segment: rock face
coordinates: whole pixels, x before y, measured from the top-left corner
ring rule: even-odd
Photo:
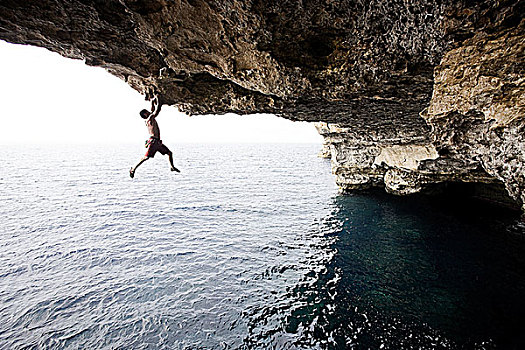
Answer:
[[[327,150],[323,153],[332,158],[333,171],[337,176],[337,182],[344,192],[376,186],[384,186],[387,191],[396,194],[409,194],[418,192],[430,184],[445,182],[503,183],[508,193],[518,206],[525,203],[525,76],[525,31],[523,22],[515,28],[488,34],[481,32],[445,54],[440,65],[435,68],[433,94],[429,104],[420,114],[427,123],[422,125],[403,123],[410,128],[399,129],[388,123],[380,125],[376,120],[347,124],[346,128],[335,124],[319,123],[316,128],[325,137]]]
[[[518,28],[500,33],[485,35],[478,35],[464,42],[462,46],[447,53],[440,66],[436,67],[434,91],[429,108],[422,115],[433,127],[433,142],[447,157],[462,162],[461,166],[472,164],[479,164],[487,174],[502,181],[511,197],[523,205],[525,212],[525,32],[523,22]]]
[[[86,64],[103,67],[149,98],[156,91],[164,101],[189,114],[256,113],[274,113],[289,119],[323,122],[318,129],[326,137],[338,183],[344,191],[383,185],[390,192],[400,194],[415,193],[431,183],[447,181],[489,182],[502,181],[519,206],[524,204],[524,91],[523,35],[525,4],[521,0],[491,1],[369,0],[207,0],[55,0],[25,1],[3,0],[0,4],[0,38],[10,42],[42,46],[68,57],[85,60]]]

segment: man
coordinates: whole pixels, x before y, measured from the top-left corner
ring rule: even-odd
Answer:
[[[159,102],[158,96],[155,96],[152,101],[151,112],[145,109],[144,109],[139,113],[142,118],[145,119],[146,124],[150,137],[146,142],[147,151],[145,155],[136,166],[130,169],[130,177],[133,178],[136,170],[139,166],[149,158],[153,158],[156,152],[159,152],[164,155],[168,155],[171,167],[171,171],[181,172],[174,166],[173,161],[172,152],[163,144],[160,138],[160,130],[156,118],[160,112],[162,106]]]

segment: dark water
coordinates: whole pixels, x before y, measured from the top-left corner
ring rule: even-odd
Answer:
[[[402,198],[375,193],[339,197],[328,162],[316,157],[319,145],[172,145],[181,175],[169,173],[167,159],[157,158],[144,164],[132,181],[127,174],[130,165],[137,161],[144,149],[132,147],[4,148],[0,175],[0,349],[414,349],[521,349],[525,347],[525,227],[518,222],[517,215],[452,199]]]
[[[311,302],[311,306],[295,312],[290,319],[287,330],[292,331],[316,318],[316,325],[303,340],[312,345],[312,340],[322,338],[331,344],[330,348],[455,349],[521,349],[525,348],[525,255],[525,225],[518,223],[514,214],[455,198],[433,199],[422,197],[407,199],[377,193],[335,198],[336,209],[332,215],[334,241],[329,247],[336,252],[326,267],[326,272],[317,279],[314,288],[296,288],[297,296]]]

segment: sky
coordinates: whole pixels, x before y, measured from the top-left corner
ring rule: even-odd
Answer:
[[[108,73],[104,69],[86,66],[81,60],[68,59],[42,48],[11,44],[0,40],[0,144],[120,144],[143,143],[148,136],[146,128],[138,113],[143,108],[149,109],[151,104],[124,82]],[[313,124],[303,122],[294,122],[271,115],[258,115],[242,116],[230,114],[226,115],[188,116],[169,106],[164,106],[158,118],[162,139],[171,143],[207,143],[323,143]]]

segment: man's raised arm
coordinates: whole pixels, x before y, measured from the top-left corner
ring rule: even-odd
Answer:
[[[157,117],[161,110],[162,105],[159,101],[159,99],[158,95],[154,95],[156,96],[152,99],[151,109],[152,117]]]

